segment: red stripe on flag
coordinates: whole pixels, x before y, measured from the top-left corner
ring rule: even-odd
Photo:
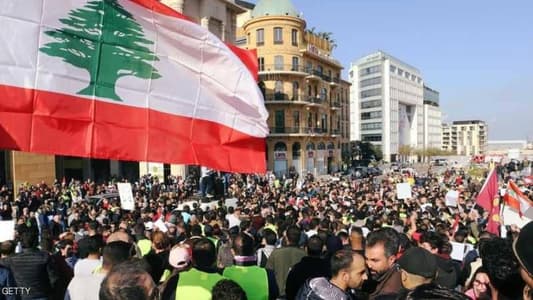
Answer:
[[[245,64],[247,68],[251,73],[257,82],[258,80],[258,68],[257,55],[256,50],[249,50],[243,49],[231,44],[227,43],[226,42],[226,46]],[[194,21],[186,16],[178,12],[172,8],[158,1],[154,0],[129,0],[145,8],[157,13],[168,16],[190,21],[194,23]]]
[[[199,164],[221,170],[227,171],[249,173],[255,172],[264,173],[266,169],[265,152],[265,139],[251,136],[215,122],[174,115],[153,110],[128,106],[50,92],[0,85],[0,99],[9,99],[9,101],[0,101],[0,147],[16,150],[52,154],[135,161],[145,161],[186,164]]]

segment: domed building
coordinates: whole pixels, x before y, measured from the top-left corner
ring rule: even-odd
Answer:
[[[246,15],[247,20],[243,22],[241,30],[242,37],[240,46],[250,49],[257,49],[260,81],[259,85],[265,95],[265,103],[270,115],[268,122],[270,129],[270,134],[267,139],[267,151],[268,169],[274,171],[279,176],[291,173],[322,175],[338,171],[342,164],[341,154],[349,149],[349,82],[340,79],[343,66],[331,56],[335,44],[330,33],[322,33],[307,29],[307,25],[301,14],[294,6],[290,0],[260,0]]]

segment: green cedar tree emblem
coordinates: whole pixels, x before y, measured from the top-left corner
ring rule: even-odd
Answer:
[[[146,45],[152,45],[152,41],[146,39],[141,25],[136,22],[132,15],[119,4],[117,0],[95,0],[87,2],[84,7],[70,11],[67,18],[59,20],[66,27],[56,30],[45,31],[45,34],[56,40],[49,43],[40,48],[41,51],[51,56],[63,58],[63,61],[77,67],[88,71],[90,75],[90,84],[77,93],[81,95],[93,95],[118,101],[122,101],[115,91],[115,86],[118,79],[127,76],[133,76],[143,79],[156,79],[161,77],[157,70],[149,62],[160,60]]]

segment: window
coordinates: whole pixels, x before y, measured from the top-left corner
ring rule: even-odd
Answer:
[[[258,65],[259,71],[263,71],[265,70],[264,57],[258,57]]]
[[[292,84],[292,92],[293,96],[292,100],[297,100],[299,99],[298,95],[299,91],[299,83],[296,81],[295,80]]]
[[[369,123],[361,124],[361,129],[364,130],[377,130],[382,129],[382,123],[380,122],[376,122],[374,123]]]
[[[382,136],[380,135],[362,135],[362,140],[365,142],[370,142],[375,141],[373,142],[378,142],[382,140]]]
[[[325,101],[327,100],[327,89],[325,88],[321,88],[320,93],[320,100]]]
[[[311,62],[308,61],[306,64],[306,68],[305,72],[308,73],[312,73],[313,66]]]
[[[323,73],[323,67],[319,65],[317,68],[317,73],[320,75],[324,74]]]
[[[299,128],[300,126],[300,112],[298,111],[293,111],[293,118],[294,126],[295,128]]]
[[[360,87],[362,88],[368,86],[377,84],[381,84],[381,77],[375,77],[373,78],[367,79],[360,81]]]
[[[296,29],[292,29],[291,33],[291,37],[292,45],[294,46],[298,46],[298,30]]]
[[[363,76],[371,74],[380,72],[380,66],[378,65],[379,66],[374,66],[361,69],[360,72],[360,76]]]
[[[257,29],[256,34],[256,45],[259,46],[264,45],[264,29]]]
[[[396,67],[396,66],[391,65],[390,67],[390,71],[391,73],[395,73],[397,68]]]
[[[409,72],[405,72],[405,78],[409,79],[410,75],[410,73]]]
[[[308,128],[312,128],[313,126],[313,116],[311,112],[308,112],[307,121],[307,126]]]
[[[411,75],[411,80],[414,82],[416,82],[416,76],[415,75]]]
[[[361,120],[364,120],[377,119],[382,117],[382,113],[381,111],[377,111],[375,112],[369,112],[361,113]]]
[[[274,69],[277,70],[283,70],[283,57],[282,55],[278,55],[274,57],[275,64]]]
[[[283,32],[281,27],[275,27],[274,30],[274,44],[282,44],[283,42]]]
[[[372,100],[374,101],[369,101],[361,102],[361,108],[363,109],[368,108],[381,107],[381,100]]]
[[[360,92],[361,98],[365,98],[370,97],[377,96],[381,95],[381,88],[375,88],[377,89],[372,89],[364,91]]]
[[[292,57],[292,71],[299,71],[299,57]]]
[[[283,93],[283,82],[278,80],[278,81],[275,82],[275,93]]]
[[[404,71],[402,69],[398,68],[398,74],[399,76],[403,76]]]

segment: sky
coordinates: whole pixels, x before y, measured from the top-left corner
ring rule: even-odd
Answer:
[[[333,32],[333,38],[338,45],[333,54],[345,66],[344,75],[345,80],[350,63],[365,55],[381,50],[419,69],[426,85],[439,91],[444,122],[459,120],[476,119],[487,121],[489,128],[489,140],[533,139],[533,0],[498,1],[494,0],[291,0],[298,11],[302,12],[308,28],[315,27],[315,32]]]

